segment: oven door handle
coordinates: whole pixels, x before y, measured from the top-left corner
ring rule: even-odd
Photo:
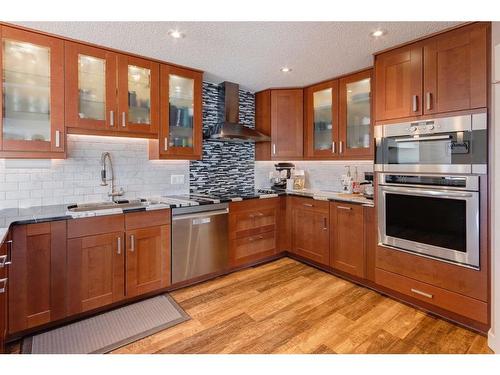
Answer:
[[[404,188],[398,187],[382,186],[380,191],[385,192],[402,193],[408,195],[413,195],[424,196],[445,198],[456,199],[465,198],[469,198],[473,197],[477,193],[467,192],[453,192],[445,191],[426,190],[415,188]]]
[[[395,143],[410,142],[426,141],[435,140],[448,140],[452,138],[452,136],[450,135],[439,135],[435,136],[426,136],[418,137],[420,136],[412,137],[395,139]]]

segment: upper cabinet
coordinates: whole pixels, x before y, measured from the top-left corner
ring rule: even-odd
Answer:
[[[256,94],[256,129],[271,136],[271,142],[266,142],[258,143],[256,149],[256,160],[281,160],[286,159],[290,160],[303,159],[303,89],[277,89],[275,90],[267,90]]]
[[[305,89],[305,147],[306,158],[331,158],[338,155],[339,135],[339,97],[338,80],[331,81],[311,86]]]
[[[126,132],[137,134],[151,135],[155,136],[158,134],[159,120],[159,64],[152,61],[126,55],[118,55],[118,96],[119,128]]]
[[[372,69],[344,77],[339,80],[339,106],[340,110],[339,121],[339,144],[338,151],[340,156],[344,158],[362,158],[373,159],[373,136],[371,88],[372,82]]]
[[[376,92],[376,121],[382,121],[442,113],[483,108],[487,106],[487,89],[488,23],[474,23],[419,42],[377,55],[375,59]]]
[[[144,137],[156,137],[158,133],[159,119],[159,64],[152,61],[115,53],[107,50],[67,41],[65,45],[66,87],[66,125],[71,133],[95,134]]]
[[[305,89],[305,157],[309,159],[373,159],[372,124],[371,88],[372,80],[372,68],[342,78],[311,86]]]
[[[158,140],[150,141],[149,149],[151,159],[201,159],[202,155],[202,76],[201,72],[166,65],[162,65],[160,71],[160,104],[161,122]]]
[[[4,26],[0,28],[2,42],[0,56],[0,79],[2,83],[0,90],[0,157],[65,158],[64,113],[64,43],[59,39]]]
[[[112,131],[118,127],[117,118],[116,93],[117,92],[116,69],[117,60],[115,53],[102,49],[71,42],[65,42],[66,90],[66,108],[65,115],[67,127],[73,129],[96,131]]]

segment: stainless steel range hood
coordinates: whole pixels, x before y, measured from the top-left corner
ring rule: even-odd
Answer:
[[[260,142],[271,141],[270,137],[256,130],[243,125],[239,124],[239,85],[231,82],[223,82],[219,87],[219,101],[220,105],[218,113],[218,124],[212,131],[210,134],[206,134],[205,138],[208,139],[218,141],[245,142]]]

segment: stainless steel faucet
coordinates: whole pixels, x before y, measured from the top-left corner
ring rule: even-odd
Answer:
[[[108,180],[110,183],[110,191],[108,195],[114,203],[116,197],[124,195],[125,191],[121,188],[118,192],[115,191],[114,180],[114,173],[112,161],[111,156],[109,152],[103,152],[101,158],[101,186],[108,186]],[[106,160],[108,160],[110,174],[110,178],[107,177]]]

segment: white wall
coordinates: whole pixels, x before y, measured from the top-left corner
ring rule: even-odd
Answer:
[[[490,175],[492,179],[491,190],[491,237],[492,267],[492,327],[489,333],[488,341],[489,345],[496,353],[500,353],[500,22],[492,22],[492,49],[493,83],[492,93],[493,97],[492,114],[490,125],[490,133],[493,138],[491,144],[492,148],[490,154],[491,159],[490,168]]]
[[[100,160],[102,152],[109,151],[113,160],[116,186],[125,189],[124,198],[145,197],[189,192],[189,161],[148,161],[147,140],[141,139],[69,135],[67,144],[68,158],[64,160],[0,160],[0,209],[81,202],[109,200],[108,196],[109,186],[100,187]],[[184,184],[174,185],[170,184],[172,174],[184,175]]]
[[[341,190],[340,176],[345,172],[345,165],[351,166],[351,173],[354,174],[354,167],[358,167],[358,172],[361,179],[364,172],[373,172],[373,161],[290,161],[295,164],[296,168],[305,170],[306,182],[305,188],[320,190],[330,190],[337,191]],[[263,188],[271,186],[268,177],[270,172],[275,170],[274,161],[259,161],[255,163],[255,184],[256,188]]]

